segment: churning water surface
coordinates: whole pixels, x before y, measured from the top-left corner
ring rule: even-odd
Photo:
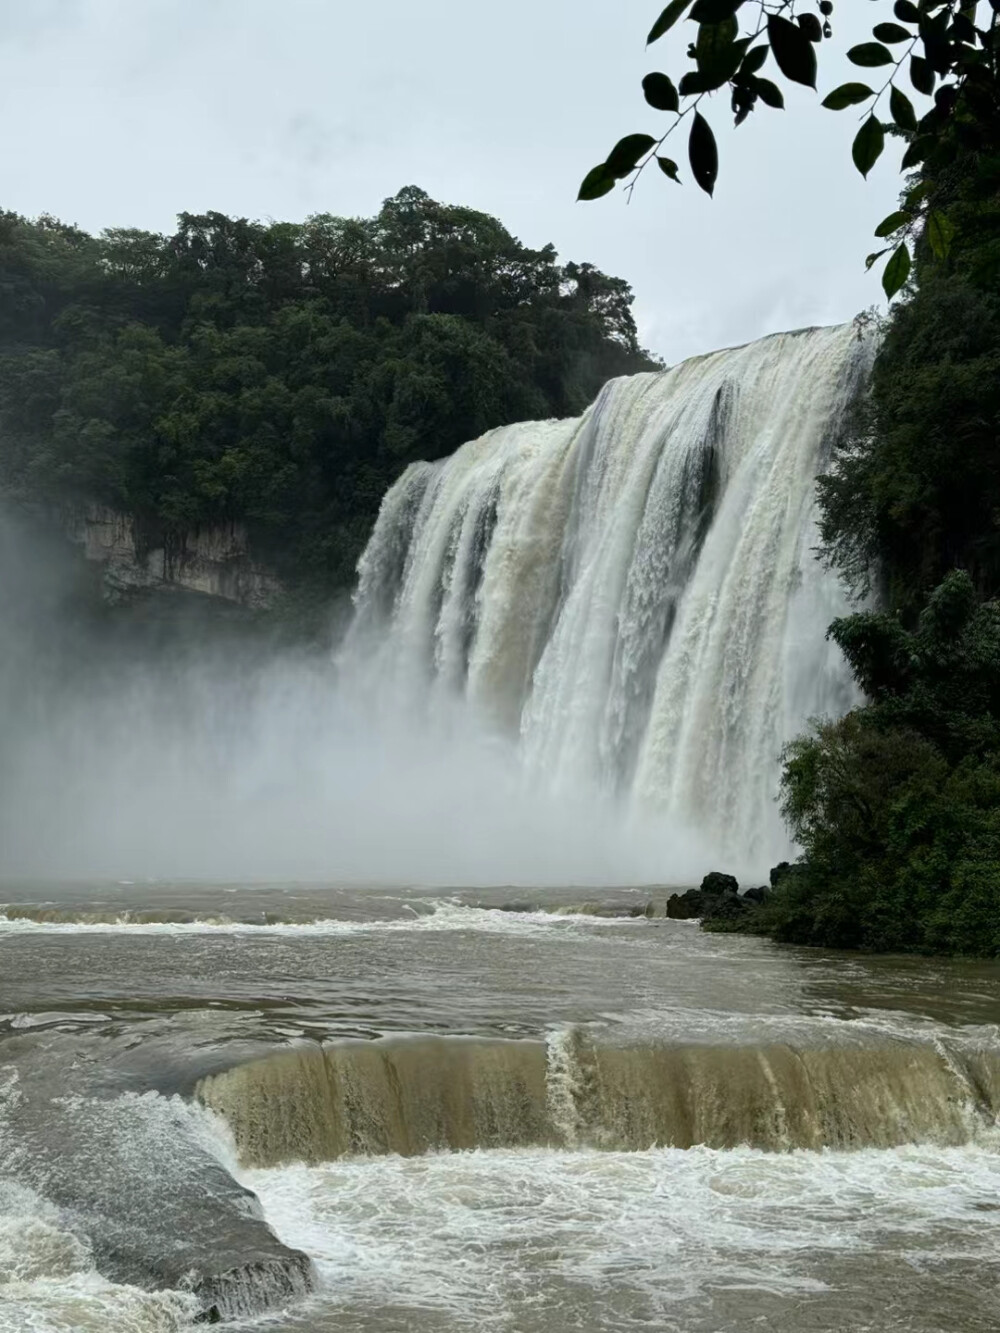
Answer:
[[[235,1328],[370,1333],[559,1333],[630,1329],[717,1333],[753,1328],[959,1330],[995,1329],[1000,1295],[1000,1171],[995,1120],[1000,1104],[1000,970],[995,965],[847,958],[704,934],[687,922],[593,914],[593,890],[458,892],[283,885],[6,885],[0,932],[0,1330],[171,1332],[220,1315]],[[602,909],[662,909],[665,889],[621,889],[598,895]]]

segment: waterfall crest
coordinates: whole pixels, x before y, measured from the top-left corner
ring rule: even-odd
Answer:
[[[872,340],[847,326],[784,334],[685,362],[669,370],[610,382],[581,419],[505,426],[467,444],[445,461],[413,464],[388,493],[359,568],[356,613],[344,653],[405,708],[456,695],[516,741],[527,772],[559,792],[601,789],[638,818],[651,813],[668,827],[695,832],[718,861],[756,875],[789,850],[775,803],[780,748],[812,716],[841,714],[856,698],[845,663],[824,637],[828,623],[846,608],[837,580],[816,561],[814,481],[871,366]]]
[[[198,1099],[227,1120],[245,1166],[272,1166],[299,1160],[317,1162],[345,1156],[533,1146],[631,1151],[659,1146],[732,1148],[744,1144],[764,1150],[885,1148],[909,1143],[964,1144],[994,1135],[1000,1100],[1000,1060],[995,1049],[952,1050],[930,1043],[884,1041],[874,1044],[795,1046],[787,1044],[601,1046],[571,1028],[548,1042],[431,1036],[343,1042],[286,1049],[202,1079],[197,1088]]]

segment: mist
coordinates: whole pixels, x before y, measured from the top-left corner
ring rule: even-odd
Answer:
[[[302,880],[439,886],[682,882],[704,872],[706,850],[658,825],[636,823],[595,792],[558,799],[530,786],[510,740],[489,729],[457,701],[438,700],[422,710],[377,697],[334,651],[281,648],[197,607],[146,623],[131,610],[101,610],[92,573],[71,547],[40,524],[8,511],[0,515],[0,879],[277,881]]]

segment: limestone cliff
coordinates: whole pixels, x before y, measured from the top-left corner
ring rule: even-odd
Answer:
[[[200,594],[258,611],[272,606],[282,591],[280,582],[251,557],[245,528],[239,522],[193,529],[181,536],[153,537],[143,533],[133,517],[99,505],[90,505],[67,514],[66,529],[71,540],[80,546],[86,559],[100,566],[102,595],[108,603],[119,603],[149,592],[182,592]]]

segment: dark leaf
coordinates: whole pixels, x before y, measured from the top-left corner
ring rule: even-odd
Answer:
[[[915,24],[919,23],[920,15],[916,5],[909,0],[896,0],[894,7],[894,12],[897,18],[906,23]]]
[[[866,176],[881,154],[884,147],[884,131],[882,125],[874,116],[870,116],[862,125],[855,138],[852,148],[852,155],[855,165],[862,175]]]
[[[670,78],[665,74],[658,72],[651,72],[644,77],[642,85],[646,101],[656,109],[669,112],[676,112],[679,108],[679,99],[677,90]]]
[[[926,180],[920,180],[905,194],[904,203],[908,208],[912,208],[924,198],[930,189],[930,182]]]
[[[830,16],[833,12],[833,5],[832,0],[818,0],[818,7],[821,13],[825,17]]]
[[[904,242],[895,251],[889,261],[883,274],[882,282],[885,293],[889,301],[904,285],[909,275],[911,264],[910,254],[907,246]]]
[[[842,85],[831,92],[822,103],[823,107],[833,110],[842,110],[849,106],[861,103],[874,96],[874,91],[868,85],[857,82],[850,82]]]
[[[735,18],[716,24],[702,24],[699,28],[695,54],[699,73],[707,90],[718,89],[735,74],[749,45],[749,39],[737,40],[738,27]]]
[[[656,160],[662,172],[672,180],[680,184],[677,164],[672,159],[658,156]]]
[[[944,84],[934,94],[936,110],[941,114],[942,120],[951,114],[957,102],[958,96],[958,87],[954,84]]]
[[[615,177],[609,170],[606,163],[601,163],[590,171],[583,180],[577,197],[578,201],[588,201],[596,199],[608,193],[615,186]]]
[[[758,78],[755,83],[755,87],[761,99],[767,106],[777,109],[784,109],[784,99],[781,90],[771,81],[765,78]]]
[[[902,158],[901,167],[905,170],[918,164],[925,158],[935,142],[934,136],[928,135],[923,135],[912,141]]]
[[[732,17],[745,1],[743,0],[696,0],[690,18],[698,22],[712,24],[721,22]]]
[[[915,133],[917,129],[917,118],[912,104],[905,94],[897,87],[893,85],[890,92],[890,110],[894,121],[899,128],[908,132]]]
[[[822,28],[819,19],[814,15],[807,13],[797,16],[796,20],[802,30],[811,42],[816,43],[822,41]]]
[[[930,16],[923,10],[927,7],[922,6],[920,33],[923,43],[925,56],[932,68],[940,75],[947,75],[951,67],[952,50],[949,44],[947,31],[950,5],[934,16]]]
[[[854,46],[847,53],[848,59],[854,64],[865,67],[876,67],[894,63],[891,53],[882,44],[875,42],[870,42]]]
[[[748,50],[740,67],[740,73],[748,75],[755,74],[761,69],[766,61],[770,48],[764,43]]]
[[[695,95],[709,90],[708,83],[698,71],[690,71],[682,76],[679,87],[680,95],[685,96]]]
[[[932,210],[928,217],[926,227],[926,235],[933,253],[938,260],[943,260],[948,256],[955,230],[954,226],[946,215],[939,210]]]
[[[910,76],[912,84],[917,91],[929,96],[933,93],[935,78],[934,72],[927,60],[918,56],[912,56],[910,63]]]
[[[875,230],[874,235],[879,238],[885,238],[891,235],[902,227],[908,224],[911,219],[909,213],[898,211],[893,213],[883,220]]]
[[[674,25],[690,5],[691,0],[672,0],[662,12],[647,36],[647,45],[656,41]]]
[[[640,158],[652,148],[656,141],[648,134],[634,134],[623,137],[614,147],[608,157],[605,165],[610,173],[617,178],[627,175],[634,169]]]
[[[899,25],[889,22],[877,24],[873,29],[873,35],[879,42],[891,44],[912,40],[914,35]]]
[[[780,70],[790,80],[815,88],[816,82],[816,57],[814,45],[798,25],[778,15],[770,14],[767,20],[767,29],[771,47]]]
[[[870,270],[874,263],[883,255],[887,253],[888,247],[887,247],[868,255],[865,262],[866,270]]]
[[[700,113],[696,111],[689,138],[689,158],[692,171],[697,184],[709,195],[713,195],[718,172],[718,155],[716,141],[710,125]]]
[[[974,45],[976,40],[976,30],[973,24],[965,14],[959,12],[954,15],[949,35],[954,41]]]

